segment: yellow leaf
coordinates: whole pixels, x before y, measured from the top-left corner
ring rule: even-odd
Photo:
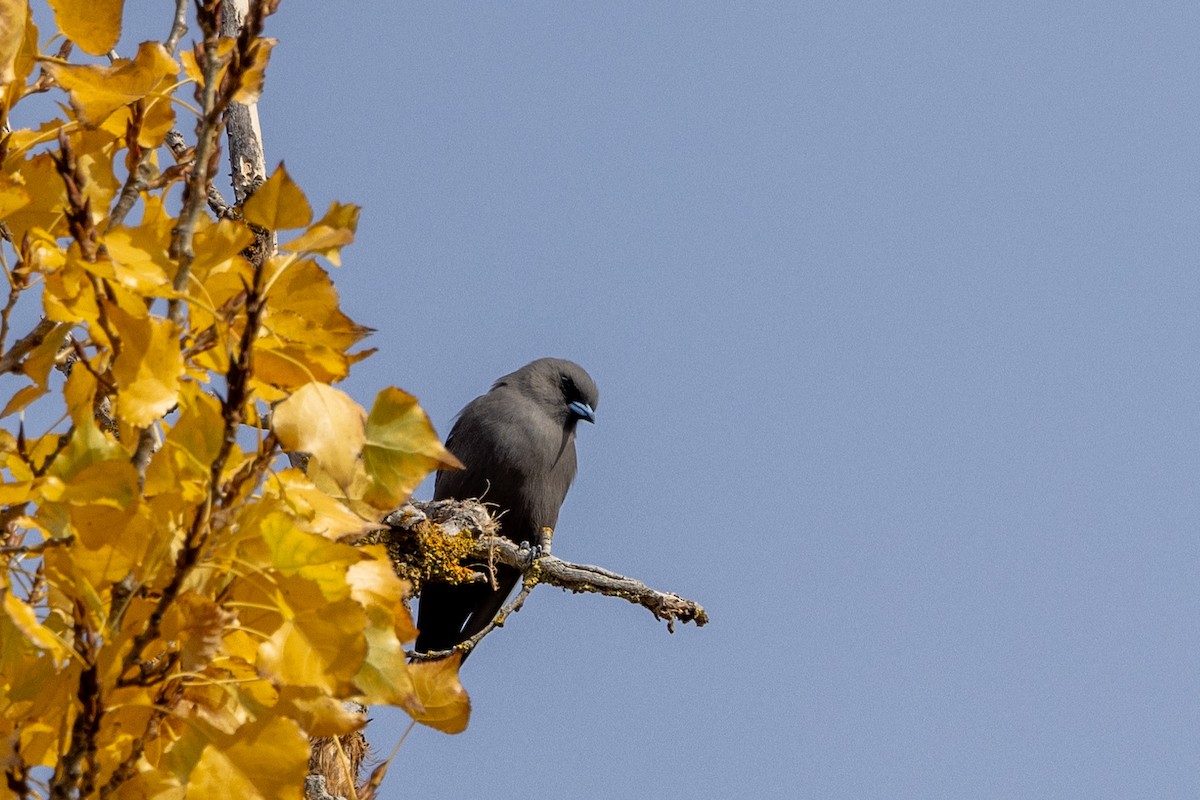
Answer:
[[[105,55],[115,47],[120,37],[123,0],[48,0],[53,9],[59,29],[80,48],[91,55]]]
[[[46,393],[46,390],[37,385],[23,387],[12,396],[0,414],[1,417],[20,411]]]
[[[52,632],[37,620],[37,616],[33,608],[5,589],[0,589],[3,599],[3,609],[10,620],[29,642],[39,649],[44,650],[57,660],[66,658],[66,648]]]
[[[418,630],[407,605],[402,604],[395,614],[394,625],[397,636],[402,643],[412,642],[417,638]]]
[[[71,700],[58,690],[58,681],[71,678],[69,674],[64,676],[62,668],[69,650],[69,645],[59,643],[54,631],[46,624],[34,622],[40,630],[31,631],[32,636],[23,629],[28,623],[28,613],[23,609],[8,610],[5,603],[0,602],[0,673],[3,677],[3,703],[6,709],[3,719],[12,719],[14,709],[33,711],[36,718],[52,720],[57,712],[65,713]],[[0,585],[0,595],[7,595],[9,590]],[[14,619],[14,614],[24,619],[19,625]],[[25,607],[25,602],[14,599],[15,603]],[[47,646],[43,648],[39,643],[43,639]],[[55,621],[47,617],[46,623]],[[55,657],[55,651],[63,657]]]
[[[144,148],[151,150],[161,145],[169,131],[175,126],[175,112],[169,96],[165,91],[166,87],[162,87],[164,90],[162,95],[148,96],[145,101],[145,110],[141,128],[138,132],[137,141]]]
[[[32,379],[38,386],[45,389],[50,371],[56,363],[56,358],[69,330],[68,326],[60,324],[52,328],[42,341],[26,358],[22,365],[22,372]]]
[[[461,654],[456,653],[446,658],[434,661],[419,661],[409,665],[409,672],[423,710],[418,713],[409,712],[418,722],[446,733],[455,734],[466,730],[470,713],[470,700],[458,677],[458,670],[461,664]]]
[[[184,690],[181,704],[175,708],[176,715],[191,722],[201,722],[217,731],[227,734],[232,734],[248,721],[251,715],[238,701],[237,695],[217,683],[195,682]],[[239,675],[224,669],[212,668],[206,670],[206,676],[217,681],[227,681],[232,684],[237,681],[254,677],[243,674]]]
[[[347,599],[299,614],[285,621],[271,637],[260,646],[258,664],[263,673],[278,683],[318,687],[331,695],[344,696],[351,690],[350,680],[359,670],[367,649],[363,633],[367,620],[363,609],[357,602]]]
[[[117,415],[122,421],[137,427],[144,427],[161,417],[176,404],[179,392],[179,382],[184,372],[184,362],[179,343],[179,329],[173,322],[149,317],[139,319],[115,305],[107,305],[109,319],[120,339],[121,347],[114,361],[112,371],[118,387]]]
[[[92,575],[105,573],[104,566],[84,557],[81,548],[56,547],[46,551],[43,562],[45,574],[51,586],[69,587],[70,595],[57,601],[58,606],[78,602],[77,608],[83,610],[85,616],[90,616],[90,623],[99,626],[108,616],[109,608],[102,593],[103,587],[98,587],[92,579]],[[56,604],[53,594],[51,604]]]
[[[22,727],[19,738],[20,742],[19,747],[21,755],[26,765],[31,767],[44,766],[54,766],[58,760],[58,748],[63,732],[58,725],[36,721]],[[44,702],[36,704],[37,716],[46,715],[45,719],[63,719],[68,710],[65,704],[58,708],[51,708]],[[63,676],[55,675],[53,677],[61,680]]]
[[[357,548],[374,558],[351,565],[346,577],[351,587],[351,597],[363,605],[367,612],[369,624],[366,630],[369,652],[355,682],[370,703],[386,703],[416,710],[420,709],[401,644],[416,637],[416,631],[403,599],[409,594],[408,584],[397,577],[384,548],[378,544]]]
[[[180,54],[180,60],[186,78],[201,87],[204,85],[204,73],[197,62],[196,57],[196,52],[201,52],[201,46],[197,45],[195,50],[183,50]],[[236,44],[234,40],[227,37],[222,37],[217,40],[217,49],[215,55],[217,62],[221,64],[217,74],[217,84],[220,85],[222,76],[227,68],[227,61],[229,56]]]
[[[171,283],[177,264],[168,252],[175,220],[164,210],[161,198],[151,195],[146,197],[142,221],[136,227],[118,226],[104,234],[103,242],[114,267],[115,278],[123,285],[140,294],[152,296],[166,296],[170,294]]]
[[[235,618],[234,613],[216,604],[213,600],[191,591],[184,591],[173,603],[164,622],[164,639],[180,641],[181,668],[185,671],[193,672],[201,670],[213,660],[221,650],[224,632]]]
[[[186,797],[207,800],[211,798],[237,798],[241,800],[302,800],[309,753],[308,741],[295,721],[277,716],[268,716],[249,723],[232,734],[221,734],[211,737],[189,775],[185,777]],[[181,742],[181,749],[186,749],[187,743]]]
[[[60,266],[52,263],[61,257],[61,253],[52,254],[42,247],[37,250],[38,262],[44,256],[47,266],[53,268],[45,277],[46,290],[43,294],[43,302],[47,317],[55,321],[71,323],[97,323],[99,319],[99,307],[97,302],[95,285],[88,273],[87,262],[80,256],[77,248],[72,246]],[[107,346],[101,327],[97,325],[97,337]],[[91,265],[94,271],[97,265]]]
[[[18,446],[16,438],[12,433],[4,429],[0,429],[0,464],[3,464],[5,459],[17,454],[18,450]]]
[[[361,452],[365,438],[363,410],[348,395],[325,384],[309,382],[275,407],[272,414],[272,427],[286,451],[309,453],[341,486],[348,486],[354,476],[355,466]]]
[[[179,541],[171,521],[144,504],[135,504],[127,509],[117,509],[109,505],[69,505],[71,525],[81,546],[70,550],[78,573],[95,586],[116,582],[131,573],[147,582],[155,578],[164,561],[168,567],[174,566],[170,547]],[[130,465],[119,462],[111,465],[123,469]]]
[[[174,77],[172,76],[154,87],[141,101],[141,114],[140,123],[136,129],[136,142],[145,149],[152,151],[163,144],[166,134],[174,127],[175,113],[170,101],[169,94]],[[127,139],[130,132],[130,123],[134,121],[134,103],[118,108],[101,122],[96,129],[105,133],[115,139]],[[157,154],[151,151],[148,155],[151,160],[149,164],[157,175],[158,165]]]
[[[293,183],[282,162],[277,169],[268,179],[244,204],[243,215],[247,222],[273,231],[308,226],[312,217],[312,211],[300,187]]]
[[[338,294],[328,273],[312,260],[274,257],[268,260],[268,305],[263,325],[284,340],[331,347],[343,352],[370,333],[372,329],[356,324],[340,310]]]
[[[258,638],[248,633],[244,626],[244,621],[239,613],[238,627],[227,629],[224,638],[223,651],[233,659],[241,663],[252,664],[257,656],[257,649],[260,642]],[[232,594],[228,594],[226,603],[237,603]]]
[[[245,104],[252,104],[257,102],[261,94],[265,77],[265,72],[272,49],[277,44],[277,40],[263,37],[256,40],[252,43],[249,55],[249,62],[244,65],[244,69],[241,75],[241,81],[234,96],[234,101]]]
[[[68,482],[79,472],[96,463],[109,461],[126,460],[126,455],[123,449],[102,432],[96,425],[93,419],[89,418],[76,424],[75,428],[67,445],[62,450],[49,468],[49,474]],[[39,449],[57,449],[57,437],[47,437],[38,443]],[[42,461],[35,454],[33,464],[40,466]]]
[[[9,134],[8,143],[8,166],[13,166],[16,156],[25,154],[32,151],[36,146],[57,141],[59,134],[65,124],[62,119],[52,119],[41,123],[37,128],[18,129]],[[35,64],[38,56],[34,53]]]
[[[27,355],[21,366],[21,371],[35,382],[33,386],[24,387],[13,396],[0,414],[0,418],[21,409],[47,392],[50,371],[55,365],[58,352],[69,330],[69,326],[59,323],[46,336],[39,345]]]
[[[321,220],[315,223],[298,237],[282,245],[282,249],[322,256],[336,266],[340,266],[340,249],[353,241],[358,222],[360,208],[353,205],[344,205],[334,202]]]
[[[367,722],[361,714],[348,710],[341,700],[330,696],[312,687],[286,686],[280,691],[278,703],[275,708],[279,713],[296,720],[308,736],[330,736],[345,735],[363,727]]]
[[[342,487],[329,476],[317,462],[311,462],[308,466],[308,474],[318,488],[333,497],[364,519],[379,519],[381,510],[361,500],[371,485],[361,461],[356,463],[353,479],[348,486]]]
[[[237,629],[226,635],[226,647],[230,653],[245,659],[251,663],[256,663],[258,658],[258,648],[266,638],[280,629],[283,624],[285,611],[290,614],[292,605],[308,609],[321,607],[325,600],[318,588],[309,581],[301,578],[281,578],[269,584],[257,579],[234,578],[222,594],[232,606],[238,610],[238,621],[243,630],[255,632],[253,638],[239,634]],[[255,560],[242,558],[243,563]]]
[[[176,75],[179,67],[163,45],[157,42],[142,42],[134,59],[118,59],[112,66],[74,65],[50,61],[44,62],[45,68],[69,94],[71,104],[82,122],[93,127],[99,125],[116,110],[145,97]],[[80,0],[82,6],[87,0]]]
[[[436,469],[459,469],[463,466],[441,443],[428,418],[413,396],[395,387],[389,387],[378,394],[366,425],[366,441],[363,451],[364,466],[373,484],[364,499],[380,509],[391,509],[406,499],[427,474]]]
[[[131,778],[120,785],[113,795],[113,800],[184,800],[185,789],[177,777],[163,770],[147,770],[135,773]]]
[[[237,46],[237,41],[229,37],[218,37],[216,49],[213,57],[217,65],[214,82],[218,86],[223,86],[232,59],[232,55]],[[257,70],[258,74],[250,77],[249,81],[243,80],[235,92],[235,101],[245,103],[256,102],[255,92],[261,89],[262,71],[265,67],[265,61],[259,64],[259,58],[252,54],[250,63],[245,66],[252,70]],[[185,50],[180,55],[186,77],[202,88],[206,83],[204,72],[197,60],[197,53],[202,53],[202,46],[198,44],[193,50]],[[273,46],[274,40],[262,39],[257,41],[270,41]],[[269,55],[270,47],[265,52]]]
[[[105,693],[106,708],[103,733],[96,736],[96,764],[102,774],[108,774],[125,761],[135,740],[151,725],[155,695],[144,687],[128,687]]]
[[[29,194],[29,202],[22,204],[15,210],[5,215],[4,220],[13,235],[13,241],[21,241],[27,233],[32,235],[34,228],[42,228],[48,235],[49,243],[57,251],[57,245],[53,240],[55,236],[66,235],[67,225],[63,210],[66,204],[66,190],[49,153],[41,153],[15,164],[15,169],[10,175],[15,183],[24,187],[24,191]]]
[[[282,513],[270,513],[261,522],[259,530],[263,543],[268,547],[269,566],[284,575],[298,575],[310,579],[319,586],[326,600],[341,600],[349,595],[349,588],[346,583],[346,569],[361,559],[362,555],[355,547],[332,542],[320,535],[299,529],[294,518]]]
[[[416,638],[417,632],[404,601],[410,596],[411,586],[397,576],[384,548],[380,545],[364,545],[356,549],[374,557],[349,566],[346,578],[351,588],[351,596],[370,611],[374,607],[382,608],[392,614],[395,633],[401,642],[409,642]]]
[[[0,0],[0,87],[18,79],[15,65],[22,48],[26,33],[26,25],[29,17],[27,0]],[[0,214],[0,219],[5,215]]]
[[[222,374],[226,371],[232,346],[230,342],[231,324],[239,322],[238,314],[244,307],[245,287],[253,281],[252,267],[240,252],[253,242],[254,235],[244,223],[224,219],[214,223],[201,216],[197,226],[195,241],[196,259],[193,263],[187,293],[193,301],[190,308],[191,328],[194,334],[212,339],[212,346],[195,355],[196,365]]]
[[[82,365],[78,365],[69,375],[64,390],[64,398],[66,402],[68,411],[74,423],[78,426],[85,419],[94,419],[94,403],[98,382],[93,372]]]
[[[12,483],[0,483],[0,505],[6,506],[34,501],[38,495],[34,482],[29,480]]]
[[[10,175],[0,174],[0,219],[5,219],[19,209],[23,208],[31,202],[31,195],[25,188],[23,183],[19,182]],[[7,2],[7,0],[0,0],[0,3]]]
[[[200,217],[196,229],[194,247],[196,255],[192,265],[192,274],[201,282],[207,280],[211,274],[233,270],[235,274],[241,275],[248,264],[240,253],[254,242],[254,233],[241,221],[224,219],[214,222],[205,217]],[[215,299],[218,304],[224,301],[225,297]],[[244,276],[249,279],[248,271]]]
[[[117,140],[105,131],[79,130],[70,135],[71,143],[75,149],[77,169],[83,176],[81,189],[85,199],[90,201],[91,220],[95,225],[106,217],[108,208],[120,187],[120,182],[115,175],[113,167],[113,158],[118,148]]]
[[[275,387],[282,389],[296,389],[310,382],[332,383],[345,378],[348,373],[350,361],[343,353],[319,344],[288,342],[269,332],[259,336],[254,343],[255,374],[254,379],[256,386]],[[278,396],[278,392],[265,391],[263,396]]]
[[[372,557],[350,565],[347,574],[347,581],[351,587],[350,595],[365,607],[380,606],[390,611],[403,606],[403,601],[409,593],[409,586],[396,575],[387,556],[385,548],[381,545],[363,545],[355,549]]]
[[[66,484],[64,498],[66,502],[76,505],[102,505],[119,509],[128,509],[138,495],[138,474],[132,464],[124,460],[99,462],[84,467],[74,474]]]
[[[360,535],[377,526],[354,513],[342,503],[319,489],[298,469],[290,468],[267,478],[270,494],[277,495],[288,504],[295,514],[306,521],[310,530],[334,541]]]
[[[173,425],[162,423],[168,429],[163,445],[153,457],[146,474],[145,492],[148,496],[176,492],[187,502],[201,502],[206,495],[210,473],[210,465],[220,449],[224,427],[219,401],[205,393],[193,383],[186,382],[179,398],[180,415]]]
[[[395,634],[390,614],[380,614],[378,610],[375,614],[368,614],[371,624],[366,628],[365,635],[368,646],[368,653],[354,681],[366,704],[388,704],[398,706],[417,714],[426,713],[418,698],[401,643]]]

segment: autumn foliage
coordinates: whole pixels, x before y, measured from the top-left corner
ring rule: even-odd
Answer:
[[[335,203],[316,221],[303,193],[281,166],[242,204],[223,209],[210,198],[211,177],[219,172],[221,127],[230,104],[254,102],[262,88],[272,43],[260,35],[268,8],[254,3],[241,37],[220,36],[220,2],[199,3],[193,40],[141,43],[124,58],[104,58],[119,43],[121,2],[52,1],[59,32],[39,32],[24,1],[0,0],[0,120],[7,132],[0,139],[0,256],[10,288],[0,325],[4,425],[0,432],[0,759],[6,777],[0,796],[152,798],[301,796],[312,737],[346,734],[364,724],[342,701],[398,705],[419,721],[453,732],[466,725],[467,703],[452,661],[408,665],[402,647],[415,636],[407,594],[381,545],[352,545],[435,468],[455,465],[412,396],[394,387],[380,392],[369,414],[334,386],[365,353],[354,351],[368,331],[344,315],[325,264],[339,265],[339,250],[353,239],[358,209]],[[19,127],[17,107],[49,94],[53,117]],[[183,148],[163,145],[172,129],[192,137]],[[305,470],[290,466],[284,452],[309,453]]]

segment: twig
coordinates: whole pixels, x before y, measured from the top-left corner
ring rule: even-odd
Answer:
[[[183,35],[185,35],[188,29],[187,22],[188,0],[176,0],[176,6],[175,15],[170,32],[164,43],[164,45],[170,54],[174,55],[179,42]]]
[[[520,611],[536,583],[535,581],[527,580],[523,582],[522,588],[511,602],[501,609],[483,629],[459,645],[455,649],[463,650],[464,654],[471,651],[489,633],[497,627],[502,627],[508,616]]]
[[[139,140],[139,135],[145,119],[145,102],[140,100],[130,105],[131,115],[126,127],[127,164],[129,168],[127,178],[110,214],[106,230],[111,230],[121,225],[139,197],[149,186],[155,175],[155,169],[150,160],[153,149],[142,149]]]
[[[219,35],[218,26],[220,0],[205,0],[197,9],[198,22],[204,37],[196,49],[196,57],[203,74],[203,85],[197,89],[201,115],[197,123],[194,161],[190,175],[184,185],[183,204],[173,236],[169,253],[178,263],[172,287],[179,296],[186,292],[195,255],[193,248],[194,235],[201,211],[201,201],[206,198],[218,150],[218,136],[225,104],[231,99],[222,95],[216,78],[225,62],[219,55]],[[177,295],[168,300],[168,318],[183,328],[185,307]]]
[[[41,344],[60,323],[44,318],[30,332],[13,344],[9,351],[0,356],[0,374],[4,374],[18,369],[22,360],[28,353]]]
[[[30,545],[15,545],[0,547],[0,556],[23,555],[40,555],[50,548],[68,545],[74,541],[74,537],[67,537],[63,538],[53,538],[44,540],[36,544]]]
[[[193,161],[195,156],[193,148],[188,146],[182,133],[172,128],[166,135],[164,142],[171,151],[178,165]],[[219,191],[210,181],[207,191],[206,200],[211,211],[219,218],[229,217],[230,207]]]
[[[9,295],[4,307],[0,312],[0,352],[3,352],[7,342],[10,329],[10,317],[20,297],[22,291],[29,286],[28,270],[17,271],[9,268],[7,260],[4,256],[4,249],[0,245],[0,266],[2,266],[9,285]],[[14,246],[17,257],[18,266],[22,265],[23,259],[22,253]],[[0,221],[0,228],[7,230],[6,226]]]

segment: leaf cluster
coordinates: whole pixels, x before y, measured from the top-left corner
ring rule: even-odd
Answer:
[[[413,396],[393,387],[381,392],[369,414],[334,386],[366,352],[353,351],[369,331],[343,314],[327,268],[353,238],[359,210],[336,202],[316,221],[303,192],[280,166],[244,204],[215,217],[208,211],[225,109],[261,92],[272,43],[260,35],[270,3],[253,3],[242,36],[221,37],[217,0],[197,4],[195,46],[177,56],[178,25],[164,43],[143,42],[131,58],[102,59],[120,40],[120,0],[51,2],[67,46],[49,55],[25,1],[0,0],[0,123],[9,131],[14,108],[35,94],[55,93],[62,115],[10,131],[0,139],[0,256],[10,292],[0,314],[0,373],[17,376],[21,385],[5,391],[0,446],[0,760],[9,793],[27,797],[298,797],[309,757],[308,737],[344,735],[364,724],[342,701],[396,704],[420,721],[451,733],[465,728],[469,706],[453,661],[408,665],[402,647],[416,635],[406,603],[411,587],[395,574],[383,545],[350,546],[434,469],[455,466]],[[32,304],[43,319],[18,338],[9,322]],[[192,123],[195,142],[181,149],[165,146],[175,127]],[[308,471],[286,467],[284,451],[309,453]],[[45,432],[28,432],[24,420],[56,418]]]

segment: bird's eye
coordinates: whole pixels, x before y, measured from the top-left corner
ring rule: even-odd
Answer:
[[[568,375],[562,375],[560,378],[560,386],[565,396],[572,396],[575,392],[575,386],[573,381]]]

